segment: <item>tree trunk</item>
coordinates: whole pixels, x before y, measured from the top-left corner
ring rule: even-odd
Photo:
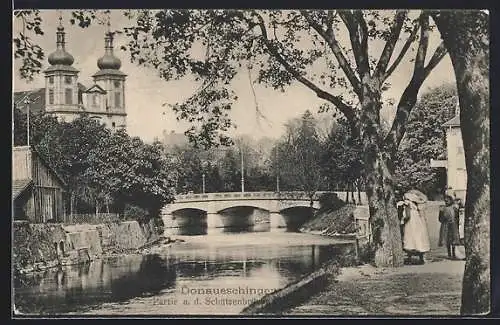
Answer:
[[[489,15],[479,10],[471,11],[451,11],[433,12],[434,19],[449,53],[455,73],[460,104],[460,119],[465,155],[467,174],[467,189],[465,209],[465,239],[466,261],[463,281],[461,315],[487,314],[490,310],[490,182],[489,113],[490,109],[489,94]]]
[[[399,267],[403,265],[403,254],[401,238],[393,187],[394,159],[397,146],[392,146],[388,148],[383,147],[384,139],[381,131],[380,114],[381,103],[380,98],[380,83],[376,80],[371,79],[363,83],[363,97],[361,101],[362,108],[361,123],[361,135],[366,176],[366,191],[369,203],[370,221],[372,232],[372,240],[375,250],[375,266],[380,267]]]
[[[366,191],[369,203],[370,218],[370,222],[372,230],[372,241],[375,246],[375,265],[378,267],[399,267],[403,265],[403,252],[402,250],[400,229],[398,221],[392,182],[392,175],[393,171],[391,170],[392,162],[387,156],[387,154],[382,152],[377,154],[375,158],[370,163],[370,168],[367,168],[367,186]]]
[[[71,192],[70,197],[70,216],[71,220],[73,219],[74,207],[74,194],[75,193]]]
[[[359,205],[361,205],[361,196],[360,185],[361,187],[360,181],[358,181],[357,186],[358,202]]]

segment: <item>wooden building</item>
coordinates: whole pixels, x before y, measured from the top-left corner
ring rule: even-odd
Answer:
[[[12,170],[12,186],[13,216],[15,220],[26,220],[33,223],[56,222],[62,222],[65,220],[64,201],[66,185],[63,180],[42,158],[36,151],[27,146],[20,146],[18,147],[13,147]]]

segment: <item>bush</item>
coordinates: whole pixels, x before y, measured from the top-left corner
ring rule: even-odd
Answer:
[[[127,220],[134,220],[138,221],[142,223],[149,220],[149,214],[147,210],[135,205],[131,205],[127,204],[124,209],[124,219]]]
[[[158,234],[163,234],[164,230],[164,223],[161,217],[157,217],[153,218],[154,225],[157,233]]]
[[[336,193],[322,193],[319,197],[320,209],[323,210],[335,210],[340,208],[344,206],[346,203],[340,199]]]
[[[370,264],[374,263],[375,255],[375,247],[373,243],[371,242],[367,242],[363,243],[359,243],[359,252],[358,250],[359,257],[359,261],[364,264],[365,263]]]

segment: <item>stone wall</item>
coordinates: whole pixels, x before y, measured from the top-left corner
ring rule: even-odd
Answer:
[[[42,269],[58,265],[58,251],[61,241],[65,250],[69,248],[66,241],[66,234],[61,225],[55,224],[30,224],[27,222],[15,221],[13,224],[13,266],[14,270],[22,273],[38,269]]]
[[[109,223],[96,226],[100,234],[102,245],[105,248],[114,248],[127,250],[130,249],[137,249],[155,240],[159,239],[159,234],[156,233],[153,221],[151,220],[150,222],[142,225],[135,221],[127,221],[119,223]]]
[[[13,267],[16,273],[26,273],[62,265],[69,265],[87,262],[100,258],[103,254],[103,250],[114,250],[118,251],[138,249],[161,238],[157,233],[153,221],[141,225],[136,221],[130,221],[97,225],[82,224],[76,225],[46,224],[33,224],[23,221],[15,221],[13,225]]]

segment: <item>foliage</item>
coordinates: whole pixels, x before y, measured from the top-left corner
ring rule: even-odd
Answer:
[[[173,177],[170,172],[172,166],[165,157],[159,144],[145,144],[138,138],[130,138],[124,130],[119,130],[111,136],[103,139],[99,146],[88,155],[92,167],[87,169],[84,174],[90,181],[94,188],[98,189],[102,197],[106,195],[113,197],[118,202],[127,202],[138,206],[148,211],[148,217],[155,217],[164,204],[173,200]]]
[[[323,145],[321,160],[322,170],[331,186],[343,188],[352,188],[351,184],[358,187],[362,181],[362,176],[364,172],[363,152],[362,145],[359,139],[353,137],[348,125],[344,119],[338,119],[332,128],[326,140]]]
[[[206,150],[197,148],[192,145],[175,146],[169,149],[167,154],[175,163],[175,169],[178,170],[178,175],[176,189],[177,193],[186,193],[190,191],[201,193],[203,175],[205,175],[205,192],[241,191],[241,156],[240,147],[243,152],[244,157],[245,185],[245,191],[254,191],[269,190],[273,188],[274,184],[271,173],[266,164],[268,162],[261,155],[266,153],[258,151],[258,144],[248,140],[238,139],[239,146],[232,146],[225,148],[211,148]]]
[[[123,216],[125,220],[144,220],[147,215],[148,215],[148,211],[147,210],[135,205],[127,204],[126,203],[124,210]]]
[[[341,207],[345,205],[345,202],[340,199],[336,193],[330,193],[326,192],[328,193],[323,193],[319,196],[320,210],[336,210]]]
[[[311,196],[318,190],[321,185],[323,178],[320,169],[321,144],[316,131],[316,121],[308,109],[299,119],[290,121],[287,125],[285,134],[277,145],[275,150],[279,168],[279,175],[284,184],[289,186],[288,190],[300,190],[306,192]]]
[[[33,77],[41,72],[42,63],[40,61],[44,59],[45,55],[41,47],[33,42],[29,35],[31,31],[36,35],[43,35],[44,33],[41,26],[42,20],[39,10],[19,10],[14,13],[15,18],[21,21],[22,25],[22,31],[17,36],[12,39],[15,47],[14,55],[15,59],[19,59],[22,60],[22,65],[19,71],[22,78],[29,80],[33,80]]]
[[[440,193],[442,194],[446,184],[446,175],[444,170],[433,168],[430,167],[430,159],[446,159],[446,131],[443,124],[454,116],[455,108],[457,104],[456,89],[456,85],[448,84],[430,90],[424,93],[412,112],[407,126],[405,135],[400,145],[397,157],[395,177],[399,186],[404,191],[414,188],[418,189],[430,196]]]

